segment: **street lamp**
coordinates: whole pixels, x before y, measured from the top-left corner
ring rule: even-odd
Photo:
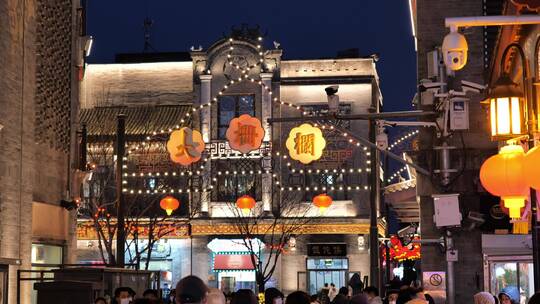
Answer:
[[[490,121],[491,125],[491,135],[493,140],[513,138],[526,134],[526,128],[524,127],[525,115],[525,103],[524,99],[525,95],[516,83],[512,81],[507,74],[503,74],[497,81],[489,96]]]

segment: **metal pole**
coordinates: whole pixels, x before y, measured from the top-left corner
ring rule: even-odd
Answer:
[[[370,240],[369,244],[370,254],[370,281],[372,286],[379,287],[379,250],[378,235],[377,214],[380,198],[380,176],[378,152],[377,148],[371,147],[370,168],[369,180],[370,188]],[[377,128],[378,129],[376,120],[373,119],[369,121],[369,137],[371,143],[376,141]]]
[[[424,111],[403,111],[401,112],[388,112],[376,113],[360,114],[338,115],[325,115],[317,116],[295,117],[287,117],[271,118],[267,119],[269,124],[283,122],[308,121],[338,120],[381,120],[393,118],[416,118],[424,116],[435,116],[438,114],[436,112]]]
[[[386,239],[385,244],[385,261],[386,265],[385,270],[385,292],[391,289],[390,283],[391,279],[390,280],[391,273],[390,269],[391,265],[390,252],[390,241]],[[386,225],[385,238],[390,239],[389,224],[389,215],[390,211],[389,202],[387,201],[385,193],[383,189],[383,198],[384,202],[385,210]],[[388,173],[389,167],[389,157],[385,154],[384,163],[384,170],[385,176],[384,174],[383,184],[387,187],[387,179],[389,175]]]
[[[538,222],[538,203],[535,189],[531,188],[531,231],[533,250],[533,263],[534,285],[534,292],[540,292],[540,255],[538,251],[538,247],[540,243],[540,236]],[[529,101],[527,107],[538,113],[539,107],[536,97],[538,88],[535,84],[538,80],[539,69],[538,58],[540,51],[540,37],[536,40],[536,44],[534,50],[534,76],[530,77],[531,87],[531,95],[527,96]],[[529,123],[529,149],[533,148],[535,144],[534,139],[534,134],[536,131],[537,124],[536,120],[536,116],[528,117],[533,119]],[[529,115],[534,115],[534,112],[529,112]]]
[[[455,291],[454,268],[454,262],[447,259],[447,293],[447,303],[450,304],[455,304]],[[452,237],[451,232],[447,230],[446,243],[446,251],[453,250],[453,241]]]
[[[116,249],[116,257],[117,267],[123,268],[125,264],[125,220],[124,216],[125,206],[123,191],[122,178],[125,150],[125,115],[119,114],[117,117],[117,127],[116,150],[116,186],[117,208],[117,226]]]

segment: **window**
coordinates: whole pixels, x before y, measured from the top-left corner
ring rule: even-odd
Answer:
[[[256,173],[260,170],[260,165],[256,161],[249,159],[238,159],[236,160],[222,160],[218,161],[217,169],[223,174],[218,174],[218,182],[217,191],[217,197],[213,198],[221,202],[232,202],[242,195],[249,195],[258,200],[260,200],[260,191],[257,191],[259,183],[259,179]]]
[[[218,103],[218,139],[225,139],[225,134],[231,120],[235,117],[237,117],[243,114],[248,114],[255,117],[254,95],[228,95],[226,96],[220,96]]]

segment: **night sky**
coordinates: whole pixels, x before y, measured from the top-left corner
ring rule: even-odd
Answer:
[[[263,30],[268,32],[265,42],[267,48],[272,47],[272,41],[278,41],[284,51],[283,58],[324,58],[336,56],[336,51],[351,48],[359,48],[361,55],[380,54],[378,68],[386,111],[403,110],[409,109],[416,85],[416,57],[412,35],[407,1],[380,0],[376,1],[358,0],[342,0],[324,1],[320,0],[256,1],[233,1],[211,0],[202,1],[144,0],[87,0],[87,33],[95,38],[92,53],[88,61],[92,63],[113,62],[115,53],[143,52],[144,43],[143,21],[147,16],[154,21],[151,30],[151,44],[156,51],[189,51],[189,47],[202,45],[205,49],[230,30],[231,26],[246,23],[252,26],[258,24]]]

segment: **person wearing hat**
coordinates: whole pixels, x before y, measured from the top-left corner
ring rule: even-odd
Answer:
[[[480,292],[474,295],[474,304],[495,304],[495,298],[490,293],[486,292]]]
[[[515,286],[508,286],[504,288],[501,291],[498,296],[501,304],[519,304],[520,302],[520,294],[518,288]]]
[[[206,304],[207,298],[208,289],[205,283],[199,278],[195,276],[191,275],[187,276],[180,280],[176,286],[176,304]]]

